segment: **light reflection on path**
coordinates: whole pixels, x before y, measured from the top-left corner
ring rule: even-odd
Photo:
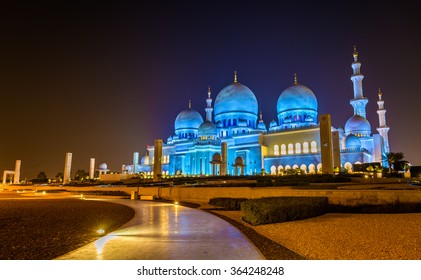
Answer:
[[[207,259],[211,260],[226,259],[248,260],[259,259],[265,259],[262,255],[250,241],[237,229],[225,221],[206,212],[186,207],[170,204],[146,201],[119,199],[100,199],[126,205],[132,207],[135,211],[135,216],[118,230],[107,235],[85,246],[56,259],[73,259],[82,260],[86,259],[113,260],[135,259],[166,260],[193,260]]]

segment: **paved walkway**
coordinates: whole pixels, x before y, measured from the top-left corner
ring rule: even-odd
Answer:
[[[258,250],[240,231],[225,221],[206,212],[186,207],[170,204],[146,201],[119,199],[100,199],[126,205],[132,207],[136,212],[134,217],[120,229],[78,249],[56,259],[75,260],[190,260],[247,260],[264,259],[263,255]]]

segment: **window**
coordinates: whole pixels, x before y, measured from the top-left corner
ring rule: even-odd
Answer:
[[[283,144],[281,146],[281,155],[286,155],[286,146],[287,145]]]
[[[275,156],[279,156],[279,145],[274,145],[274,154]]]
[[[282,165],[279,165],[278,168],[278,175],[283,175],[283,172],[284,170]]]
[[[295,153],[297,154],[301,154],[301,144],[300,143],[296,143],[295,146]]]
[[[303,153],[309,153],[309,147],[308,142],[304,142],[303,145]]]
[[[313,153],[317,153],[317,145],[316,141],[312,141],[311,144],[311,152]]]
[[[294,153],[293,148],[293,144],[289,143],[291,144],[288,144],[288,154],[293,154]]]

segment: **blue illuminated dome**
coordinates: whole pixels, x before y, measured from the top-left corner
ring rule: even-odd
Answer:
[[[359,115],[355,115],[350,118],[347,121],[345,125],[345,134],[350,134],[350,133],[354,134],[359,137],[366,137],[370,136],[371,132],[371,126],[368,120],[365,118]]]
[[[281,129],[306,126],[316,124],[317,120],[317,114],[318,104],[317,99],[315,95],[311,89],[306,86],[301,84],[296,83],[289,87],[282,92],[279,97],[277,103],[277,111],[278,115],[279,125]]]
[[[217,135],[217,129],[215,125],[211,122],[209,120],[205,120],[200,126],[198,130],[199,137],[200,136],[213,136]]]
[[[223,127],[236,126],[240,124],[249,127],[256,128],[257,123],[258,103],[254,93],[246,86],[236,81],[236,75],[235,77],[235,81],[221,90],[215,99],[214,108],[215,123],[221,122]]]
[[[198,112],[193,109],[192,109],[189,104],[189,108],[184,110],[178,114],[174,124],[175,128],[175,134],[180,138],[192,138],[197,137],[198,129],[203,122],[203,118],[202,117]]]
[[[345,148],[348,149],[360,149],[361,147],[361,142],[359,138],[355,135],[354,134],[350,134],[344,138]]]

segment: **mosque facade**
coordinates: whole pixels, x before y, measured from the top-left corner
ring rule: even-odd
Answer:
[[[174,121],[174,135],[170,136],[162,145],[162,157],[155,159],[155,146],[148,146],[146,155],[140,158],[136,152],[132,164],[123,166],[123,173],[143,173],[152,175],[155,160],[160,160],[162,168],[162,175],[250,175],[259,174],[263,171],[275,175],[284,174],[290,169],[298,169],[298,171],[311,174],[323,172],[321,156],[320,124],[318,118],[318,99],[310,88],[298,82],[296,75],[293,85],[283,90],[277,101],[277,120],[273,120],[267,127],[259,113],[257,98],[251,90],[236,79],[238,74],[234,73],[234,82],[222,89],[216,97],[213,107],[210,88],[206,99],[205,118],[189,104],[187,109],[180,112]],[[371,125],[366,116],[366,107],[368,100],[363,94],[363,76],[360,71],[361,66],[356,49],[354,48],[352,67],[353,72],[351,78],[354,94],[350,102],[355,111],[345,124],[344,129],[331,127],[331,132],[338,136],[333,138],[333,145],[340,148],[340,168],[351,173],[354,164],[377,162],[386,167],[387,165],[386,155],[389,151],[388,131],[382,94],[379,89],[378,98],[378,108],[379,124],[376,133],[372,133]]]

